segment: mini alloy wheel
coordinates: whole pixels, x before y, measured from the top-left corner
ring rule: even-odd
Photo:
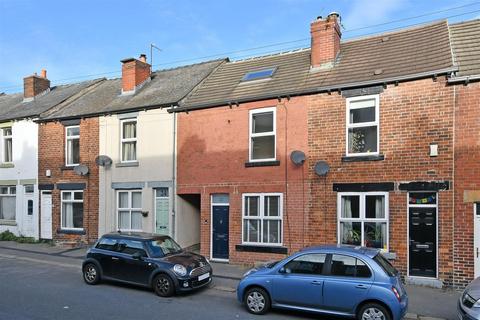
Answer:
[[[88,284],[93,285],[98,283],[100,279],[99,271],[96,265],[92,263],[89,263],[84,266],[83,271],[83,275],[84,281]]]
[[[391,318],[388,312],[383,306],[376,304],[368,304],[363,307],[359,313],[358,319],[361,320],[391,320]]]
[[[265,314],[270,308],[270,299],[268,293],[264,290],[260,288],[253,288],[248,290],[245,296],[245,305],[248,311],[253,314]]]
[[[169,297],[173,295],[174,293],[174,286],[173,282],[169,276],[164,274],[159,274],[154,280],[154,289],[156,294],[162,297]]]

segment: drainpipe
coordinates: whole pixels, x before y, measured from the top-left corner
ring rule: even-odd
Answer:
[[[176,113],[173,113],[173,139],[172,146],[173,144],[172,161],[172,214],[172,238],[176,240],[176,185]]]

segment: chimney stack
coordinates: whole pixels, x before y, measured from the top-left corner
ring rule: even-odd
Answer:
[[[47,78],[47,72],[44,68],[41,72],[41,76],[39,76],[35,73],[32,75],[24,78],[24,99],[29,100],[33,99],[36,96],[50,89],[50,82]]]
[[[335,60],[340,51],[340,41],[341,37],[340,22],[340,16],[337,12],[332,12],[324,19],[319,17],[311,23],[311,68],[328,68],[332,67]]]
[[[141,53],[139,59],[129,58],[121,60],[122,64],[122,93],[133,93],[140,86],[146,81],[150,79],[151,70],[150,65],[146,61],[146,55]]]

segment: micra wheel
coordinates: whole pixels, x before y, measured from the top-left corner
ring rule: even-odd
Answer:
[[[162,297],[169,297],[173,295],[175,291],[175,289],[174,284],[172,280],[168,275],[164,274],[160,274],[155,277],[153,282],[153,286],[156,294]]]
[[[374,303],[368,303],[361,308],[357,316],[357,320],[391,320],[391,318],[390,314],[386,308],[381,305]]]
[[[85,282],[90,285],[94,285],[100,282],[100,274],[99,269],[95,264],[91,263],[87,263],[83,268],[83,277]]]
[[[257,287],[255,287],[248,290],[245,295],[244,299],[244,303],[247,310],[248,311],[253,314],[260,315],[264,314],[268,312],[271,306],[270,298],[268,293],[264,290]]]

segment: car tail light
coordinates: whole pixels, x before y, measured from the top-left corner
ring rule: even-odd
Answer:
[[[392,286],[392,291],[400,303],[401,299],[401,296],[398,291],[396,287]]]

